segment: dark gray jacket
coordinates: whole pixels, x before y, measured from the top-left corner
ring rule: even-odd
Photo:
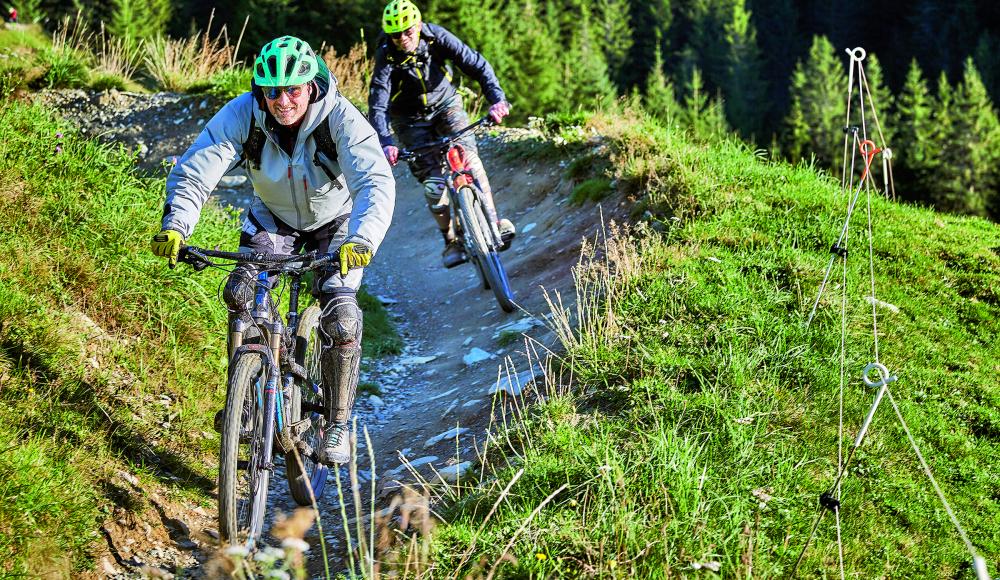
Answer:
[[[417,48],[413,53],[405,53],[396,48],[389,37],[382,33],[377,42],[374,70],[369,91],[369,119],[376,130],[382,145],[394,144],[390,132],[389,116],[398,117],[426,117],[456,93],[448,60],[455,63],[462,72],[480,84],[490,105],[506,99],[491,65],[485,58],[443,27],[430,23],[423,23]]]

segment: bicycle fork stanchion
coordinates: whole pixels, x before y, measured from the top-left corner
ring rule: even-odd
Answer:
[[[252,505],[252,525],[249,535],[248,547],[252,550],[258,538],[263,534],[264,516],[267,506],[267,495],[271,476],[274,471],[273,452],[275,429],[282,421],[280,404],[281,394],[278,388],[280,372],[278,366],[283,325],[279,319],[267,325],[269,337],[270,356],[266,358],[267,368],[267,379],[264,390],[263,407],[263,429],[260,452],[258,473],[259,477],[254,483]]]

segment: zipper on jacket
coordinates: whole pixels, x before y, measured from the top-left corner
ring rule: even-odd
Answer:
[[[422,93],[421,97],[424,105],[426,107],[428,103],[427,100],[427,88],[422,74],[419,68],[414,69],[421,84],[422,89]]]
[[[287,174],[293,205],[295,209],[298,223],[295,227],[300,227],[302,223],[302,218],[298,202],[297,204],[296,194],[294,188],[294,181],[292,177],[293,176],[292,163],[291,158],[289,158],[288,170]]]

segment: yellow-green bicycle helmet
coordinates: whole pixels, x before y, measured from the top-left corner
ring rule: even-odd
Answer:
[[[410,28],[421,20],[421,15],[419,9],[409,0],[391,0],[386,6],[384,10],[382,23],[384,32],[388,34],[400,33]]]
[[[309,44],[302,40],[292,36],[281,36],[264,45],[255,61],[253,71],[253,79],[256,85],[261,87],[288,86],[303,84],[313,80],[319,69],[316,56]]]

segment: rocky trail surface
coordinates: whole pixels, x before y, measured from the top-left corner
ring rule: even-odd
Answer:
[[[571,268],[577,261],[581,240],[596,233],[601,218],[595,208],[568,207],[571,185],[563,179],[563,172],[553,161],[504,161],[504,145],[524,130],[503,130],[491,137],[480,136],[481,150],[501,214],[516,222],[519,232],[512,248],[502,255],[521,311],[506,315],[497,305],[491,292],[482,289],[469,263],[447,271],[440,264],[441,239],[425,207],[422,188],[402,165],[396,168],[397,202],[392,226],[365,277],[366,288],[386,305],[405,341],[402,355],[367,361],[361,381],[378,386],[378,395],[360,395],[355,409],[359,430],[368,429],[375,461],[373,476],[362,434],[359,438],[359,478],[367,490],[374,476],[380,502],[413,475],[400,458],[404,458],[428,481],[458,477],[476,463],[476,444],[482,445],[498,389],[516,390],[531,380],[533,372],[524,353],[522,333],[551,346],[556,339],[542,321],[549,310],[542,289],[561,293],[566,301],[572,294]],[[139,170],[163,175],[171,158],[181,155],[221,103],[210,98],[163,94],[60,92],[42,92],[40,100],[57,108],[85,133],[134,151]],[[158,490],[143,490],[161,517],[139,522],[121,510],[101,528],[109,546],[107,556],[98,559],[96,577],[128,578],[143,574],[203,577],[215,553],[216,515],[213,510],[162,499]],[[334,481],[330,481],[320,504],[327,544],[334,554],[342,553],[339,505]],[[216,192],[219,202],[242,208],[253,193],[241,172],[228,176]],[[296,507],[286,490],[283,472],[272,479],[272,512],[290,512]],[[316,575],[322,575],[317,536],[312,530],[309,568]],[[508,359],[516,370],[510,387],[506,378],[498,383],[498,371]],[[345,488],[349,485],[345,468],[340,474]],[[123,479],[137,485],[131,476],[123,472]]]

